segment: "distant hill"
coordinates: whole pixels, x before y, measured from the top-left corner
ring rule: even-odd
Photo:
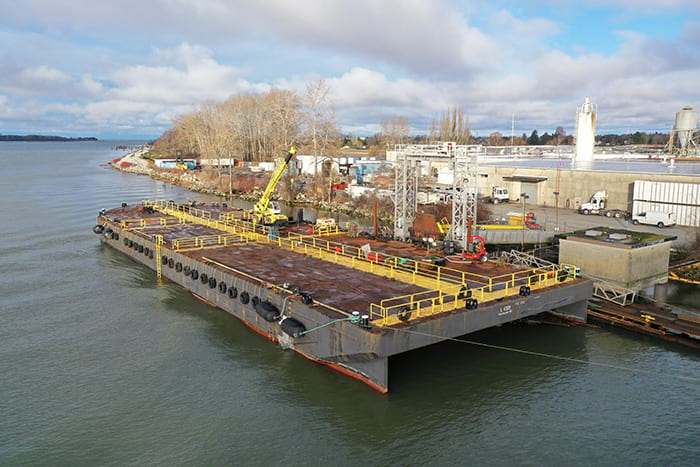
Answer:
[[[0,134],[0,141],[98,141],[98,139],[94,137],[67,137],[47,135],[4,135]]]

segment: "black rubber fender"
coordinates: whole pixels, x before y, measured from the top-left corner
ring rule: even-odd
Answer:
[[[191,275],[192,279],[196,281],[199,277],[199,272],[195,269],[194,268],[191,272]]]
[[[183,273],[185,276],[189,276],[191,273],[191,268],[187,265],[185,265],[183,269]]]
[[[227,288],[228,288],[225,282],[221,281],[222,282],[219,282],[218,288],[220,293],[224,294],[227,292]]]
[[[128,247],[131,248],[133,247],[134,243],[132,240],[128,240]]]
[[[235,286],[228,289],[228,296],[233,299],[235,299],[238,295],[238,291],[236,287]]]
[[[249,303],[250,299],[248,292],[244,291],[240,294],[239,300],[240,298],[241,303],[245,304]]]
[[[175,262],[175,268],[176,272],[181,272],[183,268],[183,266],[181,262],[177,262],[176,264]]]
[[[105,229],[103,225],[97,224],[92,229],[95,234],[101,234]]]
[[[161,264],[163,265],[167,265],[168,261],[168,258],[166,256],[162,256],[161,259]]]
[[[208,282],[209,278],[207,274],[205,273],[201,273],[200,278],[200,280],[202,284],[206,284]]]
[[[268,322],[273,322],[280,318],[281,313],[279,309],[275,305],[268,301],[260,301],[255,305],[255,310],[258,315]],[[247,292],[242,292],[241,296],[246,293]]]
[[[217,280],[213,277],[210,277],[208,281],[208,284],[211,289],[212,289],[216,288],[217,284]]]
[[[174,269],[174,263],[175,263],[173,258],[169,258],[168,261],[168,267],[172,269],[173,267]]]
[[[145,256],[149,256],[151,252],[151,251],[149,247],[145,247],[144,250],[144,254]]]
[[[138,249],[139,253],[143,253],[145,249],[143,245],[138,245]]]
[[[302,292],[301,295],[301,302],[306,305],[310,305],[313,304],[313,298],[311,294]]]
[[[297,338],[301,336],[306,332],[306,328],[303,323],[291,317],[287,317],[280,322],[280,326],[283,332],[292,337]]]
[[[154,252],[151,250],[148,256],[149,256],[150,259],[153,259],[154,257]]]
[[[258,305],[260,302],[260,298],[257,296],[253,296],[251,302],[254,307]]]
[[[404,306],[397,312],[397,316],[400,321],[405,322],[409,320],[411,316],[411,308],[408,306]]]
[[[112,237],[115,241],[118,241],[120,237],[119,233],[113,232]]]
[[[128,242],[129,242],[128,238],[124,238],[123,240],[123,244],[126,246],[128,246]]]

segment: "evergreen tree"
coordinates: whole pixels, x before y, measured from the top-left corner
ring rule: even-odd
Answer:
[[[535,128],[535,130],[533,130],[529,138],[527,138],[527,144],[530,145],[536,145],[540,144],[539,135],[538,137],[538,132]]]

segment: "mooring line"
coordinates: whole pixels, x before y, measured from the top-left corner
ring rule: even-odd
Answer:
[[[590,361],[550,354],[513,348],[463,339],[440,336],[428,333],[398,328],[387,328],[394,330],[431,337],[442,340],[446,340],[474,345],[501,350],[554,359],[609,368],[653,375],[669,377],[691,382],[700,382],[700,378],[691,376],[677,375],[655,371],[627,367],[619,365]]]

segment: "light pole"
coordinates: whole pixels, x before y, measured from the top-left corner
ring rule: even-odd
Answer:
[[[558,207],[559,191],[555,191],[553,194],[555,195],[555,231],[557,232],[559,231],[558,216]]]
[[[530,197],[525,193],[524,192],[520,194],[520,197],[522,201],[522,215],[521,219],[522,223],[521,230],[521,251],[524,251],[525,235],[526,220],[525,217],[525,200]]]

